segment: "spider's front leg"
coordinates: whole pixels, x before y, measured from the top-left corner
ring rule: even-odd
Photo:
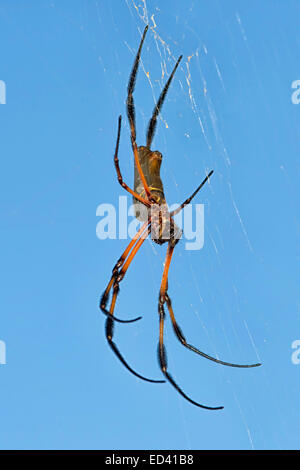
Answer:
[[[148,28],[148,24],[144,30],[137,53],[135,59],[131,73],[129,79],[127,90],[127,98],[126,102],[127,110],[127,116],[129,121],[131,142],[132,150],[133,151],[135,164],[144,187],[146,197],[148,202],[152,200],[151,192],[146,180],[144,173],[143,173],[139,159],[137,146],[136,141],[135,108],[133,94],[135,87],[136,79],[142,48]]]
[[[143,204],[148,207],[150,207],[150,204],[148,200],[142,197],[130,188],[123,180],[119,164],[119,160],[118,155],[120,138],[121,128],[121,122],[122,118],[120,114],[118,121],[118,130],[116,146],[114,156],[114,162],[119,184],[128,192],[141,202]]]

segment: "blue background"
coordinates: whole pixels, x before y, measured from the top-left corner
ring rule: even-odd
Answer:
[[[21,2],[0,0],[1,79],[7,84],[7,104],[0,106],[1,189],[0,216],[1,244],[1,300],[0,339],[6,342],[8,364],[0,366],[0,448],[7,449],[277,449],[299,448],[299,365],[292,364],[292,342],[300,338],[299,303],[299,175],[300,106],[292,103],[292,81],[299,79],[299,24],[300,4],[295,0],[157,1],[50,0]],[[151,27],[144,46],[135,94],[138,144],[145,144],[145,131],[155,100],[180,53],[184,56],[166,100],[153,145],[163,153],[162,175],[169,204],[184,201],[211,168],[216,172],[194,202],[205,204],[205,245],[201,251],[185,251],[183,241],[177,245],[170,273],[169,290],[178,322],[191,343],[224,360],[243,363],[261,361],[264,367],[248,370],[226,368],[206,360],[181,347],[167,321],[166,342],[171,373],[190,397],[210,406],[225,405],[224,411],[205,411],[188,404],[169,384],[153,385],[139,381],[123,368],[108,346],[104,336],[105,317],[98,310],[99,297],[108,282],[112,267],[126,245],[126,240],[99,240],[96,236],[96,207],[102,203],[118,204],[118,195],[125,195],[117,181],[112,159],[119,113],[124,116],[119,160],[126,181],[132,185],[133,163],[125,105],[127,82],[142,29],[148,21]],[[149,377],[161,378],[156,355],[158,332],[157,298],[166,248],[146,242],[123,283],[115,313],[126,319],[142,313],[144,320],[132,325],[116,325],[116,342],[133,368]]]

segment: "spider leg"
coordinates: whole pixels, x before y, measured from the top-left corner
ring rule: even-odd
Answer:
[[[113,285],[115,280],[119,274],[119,270],[123,265],[128,255],[132,248],[137,242],[140,238],[148,225],[149,225],[149,221],[146,221],[132,239],[126,249],[121,256],[115,265],[112,271],[112,275],[110,280],[101,298],[99,307],[104,314],[111,317],[111,313],[106,309],[110,291]],[[123,320],[118,318],[114,316],[114,320],[121,323],[129,323],[137,321],[142,318],[140,317],[130,320]]]
[[[131,189],[123,180],[123,179],[119,165],[118,153],[121,129],[121,121],[122,117],[120,116],[119,115],[118,124],[118,130],[117,139],[114,157],[114,162],[117,174],[118,180],[121,186],[132,195],[141,202],[148,207],[150,207],[150,203],[145,199]]]
[[[189,398],[177,384],[173,378],[167,370],[167,359],[166,350],[164,344],[163,336],[164,330],[164,319],[165,317],[164,304],[166,300],[166,295],[168,275],[169,268],[172,256],[174,250],[174,246],[169,242],[161,285],[159,296],[158,312],[159,314],[159,334],[158,355],[160,367],[162,371],[166,378],[171,384],[186,400],[195,405],[201,408],[212,410],[216,410],[223,409],[223,406],[217,407],[211,407],[203,405]]]
[[[155,132],[157,121],[157,117],[161,109],[169,87],[173,78],[177,68],[182,58],[182,54],[178,59],[170,76],[161,93],[153,111],[153,113],[150,121],[148,126],[147,135],[147,147],[150,149],[153,138]]]
[[[187,199],[175,210],[171,212],[170,213],[171,216],[173,216],[180,212],[183,208],[191,202],[191,200],[195,197],[198,192],[204,185],[209,179],[212,174],[213,174],[213,170],[210,171],[210,172],[198,187],[191,196]]]
[[[139,159],[137,146],[136,141],[135,111],[133,95],[140,58],[142,46],[148,29],[148,24],[144,30],[143,34],[129,79],[128,88],[128,94],[126,103],[127,105],[127,114],[129,122],[131,135],[131,143],[135,161],[136,166],[141,180],[143,184],[146,196],[148,200],[152,200],[151,193],[145,177],[143,172],[141,166]]]
[[[174,331],[177,337],[182,344],[187,348],[208,359],[219,364],[233,367],[242,368],[246,368],[257,367],[261,365],[260,363],[251,364],[247,365],[237,364],[226,362],[215,358],[199,350],[193,346],[187,343],[185,338],[180,328],[175,319],[174,313],[169,295],[165,292],[165,300],[168,308],[172,323]]]
[[[121,362],[132,374],[141,379],[148,382],[157,383],[163,383],[166,381],[164,380],[159,380],[149,379],[141,375],[133,370],[124,359],[116,345],[112,339],[113,337],[114,323],[112,318],[107,318],[106,323],[106,337],[110,347]]]
[[[126,261],[120,270],[113,279],[113,295],[110,308],[109,315],[111,318],[113,315],[114,309],[117,296],[120,290],[119,284],[123,279],[129,267],[135,256],[149,234],[151,230],[151,224],[146,231],[142,233],[142,234],[137,241],[134,246]]]
[[[149,379],[139,374],[132,369],[125,360],[113,340],[114,324],[114,310],[118,292],[119,292],[119,283],[123,278],[132,260],[141,246],[144,241],[145,241],[146,237],[139,239],[119,274],[114,280],[114,291],[110,308],[109,315],[106,321],[106,337],[110,347],[121,362],[132,374],[141,379],[148,382],[157,383],[164,383],[164,380],[159,380]],[[150,229],[146,233],[150,234]]]

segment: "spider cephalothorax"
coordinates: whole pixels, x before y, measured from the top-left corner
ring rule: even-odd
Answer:
[[[173,248],[178,242],[182,235],[182,231],[177,225],[171,215],[169,211],[168,207],[166,203],[163,204],[155,204],[151,206],[150,212],[151,222],[151,231],[150,235],[152,240],[159,245],[163,244],[168,241]]]
[[[151,151],[151,144],[155,131],[158,115],[161,109],[170,84],[182,57],[178,59],[168,80],[159,97],[148,126],[146,142],[146,146],[137,147],[136,140],[135,111],[133,95],[142,46],[149,26],[146,26],[139,47],[128,83],[127,112],[130,127],[131,141],[135,164],[134,177],[134,191],[123,180],[119,165],[118,155],[121,127],[121,115],[119,118],[117,139],[114,157],[114,161],[119,183],[134,197],[135,211],[136,217],[143,223],[140,229],[133,238],[115,265],[113,269],[111,278],[101,298],[100,307],[103,313],[108,316],[106,323],[106,337],[110,346],[119,359],[128,370],[136,376],[148,382],[164,382],[164,380],[157,380],[149,379],[139,374],[130,367],[121,354],[113,340],[114,321],[125,323],[136,321],[142,317],[129,320],[121,320],[114,315],[114,311],[120,283],[123,279],[131,262],[149,234],[154,242],[159,244],[168,243],[167,251],[159,294],[158,304],[159,324],[159,336],[158,351],[160,368],[165,377],[182,396],[191,403],[199,407],[212,410],[220,409],[224,407],[211,407],[199,404],[187,396],[174,380],[168,371],[166,351],[164,344],[164,328],[165,312],[164,307],[166,303],[174,331],[178,339],[185,347],[206,358],[217,363],[234,367],[246,368],[259,366],[260,364],[241,365],[225,362],[208,355],[188,343],[175,319],[170,297],[168,293],[168,273],[174,249],[182,234],[180,229],[175,223],[173,217],[189,203],[208,180],[214,171],[210,171],[203,181],[188,199],[184,201],[176,210],[170,212],[166,203],[163,186],[160,176],[160,168],[162,160],[162,154],[157,151]],[[114,290],[109,310],[106,308],[111,290]]]

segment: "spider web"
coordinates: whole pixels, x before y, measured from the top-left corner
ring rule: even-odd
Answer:
[[[190,55],[184,59],[180,76],[176,78],[180,86],[176,96],[178,100],[184,96],[194,117],[189,116],[198,125],[199,131],[207,150],[206,155],[207,165],[204,169],[208,170],[211,163],[215,167],[216,163],[211,153],[217,149],[217,156],[223,160],[219,170],[226,173],[226,182],[228,197],[232,206],[233,217],[237,219],[247,249],[253,251],[246,227],[234,196],[229,171],[231,164],[231,160],[218,125],[218,117],[212,97],[213,91],[208,84],[205,74],[205,65],[210,61],[210,67],[214,67],[224,94],[226,90],[221,71],[216,58],[211,55],[208,48],[194,30],[187,26],[186,30],[200,38],[198,48],[191,51]],[[159,29],[159,9],[154,7],[148,10],[146,0],[139,2],[132,0],[125,0],[134,21],[140,20],[138,25],[149,24],[153,37],[161,70],[161,75],[158,79],[160,91],[177,57],[173,50],[172,43],[163,37]],[[188,277],[193,281],[195,294],[190,308],[194,315],[189,315],[189,323],[197,319],[200,323],[214,354],[219,358],[218,352],[220,348],[214,341],[200,312],[206,304],[203,299],[203,294],[193,258],[193,253],[187,252]],[[246,334],[254,352],[252,356],[255,360],[260,361],[259,354],[246,320],[239,309],[240,318],[230,318],[232,330],[228,332],[223,324],[223,316],[217,315],[229,350],[231,341],[230,334],[234,333],[237,339],[238,335],[235,322],[243,322]],[[217,223],[215,229],[208,228],[208,238],[213,247],[217,263],[222,263],[219,253],[223,248],[220,231]],[[253,438],[238,395],[229,379],[227,378],[249,440],[250,447],[254,448]],[[169,175],[178,197],[178,202],[182,197],[179,188],[180,182],[170,164],[166,163],[166,171]],[[151,89],[154,104],[158,93],[154,81],[142,62],[141,69],[146,77]],[[180,406],[184,423],[185,437],[189,448],[191,444],[188,429],[182,407]],[[168,111],[163,110],[160,116],[161,123],[168,129]],[[153,255],[158,256],[158,250],[151,243],[152,251],[149,255],[148,249],[148,262],[151,267]],[[172,351],[169,350],[172,367],[177,377],[179,372],[172,355]],[[237,20],[241,29],[242,38],[247,43],[247,38],[242,26],[241,20],[237,13]],[[159,288],[154,273],[152,279],[154,290]],[[231,285],[233,290],[238,302],[238,291],[235,285]],[[178,282],[178,288],[184,292],[185,287],[184,283]],[[189,171],[193,171],[193,163],[189,160]],[[133,56],[135,51],[125,42]],[[183,136],[188,140],[191,136],[186,132]],[[167,151],[166,134],[165,132],[163,137]],[[195,176],[199,178],[199,171],[194,169]],[[187,153],[184,158],[193,160]],[[141,28],[137,27],[140,33]]]
[[[182,240],[175,251],[175,257],[170,273],[169,292],[174,304],[176,318],[190,342],[204,351],[221,359],[239,363],[261,362],[259,350],[252,328],[257,318],[251,319],[252,312],[247,309],[247,301],[240,292],[247,278],[245,266],[240,265],[239,259],[255,259],[255,249],[248,231],[245,215],[239,207],[239,198],[235,190],[237,176],[234,172],[236,154],[233,160],[227,144],[228,136],[224,136],[224,122],[226,118],[222,112],[222,98],[231,92],[228,81],[224,76],[218,57],[218,50],[203,42],[201,34],[190,25],[189,18],[195,2],[186,2],[185,17],[172,17],[177,27],[169,33],[167,13],[159,2],[142,0],[124,0],[127,8],[128,37],[124,38],[122,52],[127,49],[133,62],[139,40],[145,25],[149,24],[149,30],[142,54],[135,93],[138,145],[143,144],[143,137],[154,105],[186,41],[189,46],[175,76],[159,119],[154,145],[164,155],[162,174],[168,203],[182,202],[194,189],[208,171],[214,169],[213,183],[206,186],[199,198],[200,202],[205,204],[205,248],[198,252],[184,250]],[[208,375],[210,381],[215,380],[217,391],[211,399],[214,405],[224,404],[222,400],[224,390],[238,414],[240,423],[247,438],[249,448],[263,447],[263,434],[252,399],[244,382],[253,383],[255,375],[237,374],[221,366]],[[137,261],[134,270],[142,270],[145,266],[148,274],[148,299],[156,298],[150,306],[154,308],[164,261],[165,251],[150,241],[144,248],[144,261]],[[184,375],[182,370],[184,362],[180,362],[179,355],[184,357],[183,361],[190,360],[198,370],[206,366],[196,358],[191,358],[172,340],[170,332],[166,331],[166,339],[170,369],[183,387],[194,399],[197,395],[197,382],[191,383],[187,388],[183,385],[189,380],[192,368]],[[195,445],[190,430],[190,422],[181,397],[178,395],[178,407],[181,414],[183,438],[188,449]],[[239,32],[239,40],[252,55],[241,16],[237,11],[233,20]],[[122,77],[124,95],[117,98],[125,111],[124,102],[129,66],[122,72],[115,61],[116,70]],[[127,180],[132,180],[133,160],[123,158],[122,167]],[[228,261],[235,250],[240,251],[234,261],[237,274],[233,277],[228,268]],[[234,246],[229,246],[223,235],[224,230],[234,232]],[[226,58],[232,61],[232,68],[240,72],[234,56],[229,51]],[[119,27],[117,13],[112,7],[111,12],[116,32]],[[123,155],[131,155],[129,143],[123,143]],[[128,123],[124,122],[123,140],[129,137]],[[96,1],[99,23],[103,27],[100,4]],[[265,374],[263,383],[267,389],[271,386]],[[144,335],[143,327],[139,327],[137,335]],[[275,404],[277,412],[282,422],[279,406]],[[239,276],[245,277],[240,287]],[[172,352],[176,346],[179,352]],[[230,36],[230,28],[226,25]]]
[[[5,383],[2,393],[5,404],[3,445],[35,446],[128,449],[233,449],[299,448],[298,391],[298,370],[291,356],[300,331],[299,276],[299,115],[300,107],[290,98],[300,93],[291,85],[299,82],[299,1],[222,0],[77,0],[73,2],[48,0],[41,2],[2,2],[0,9],[5,47],[2,80],[7,81],[7,104],[2,107],[5,162],[2,181],[4,192],[2,226],[4,238],[4,323],[14,366],[2,370]],[[118,361],[106,343],[104,331],[105,319],[97,305],[113,266],[129,241],[121,238],[101,240],[95,236],[95,209],[101,204],[111,204],[118,210],[118,197],[126,195],[117,182],[113,160],[118,115],[123,115],[119,159],[124,180],[132,187],[134,166],[125,104],[128,79],[141,35],[147,23],[149,28],[143,48],[134,97],[136,107],[137,145],[144,145],[147,126],[155,103],[179,56],[183,54],[160,114],[152,147],[163,154],[161,174],[168,205],[184,201],[212,169],[215,174],[193,201],[205,206],[205,240],[202,250],[187,251],[184,238],[176,246],[169,275],[169,292],[177,320],[188,342],[210,355],[239,364],[262,362],[264,367],[244,370],[215,365],[182,347],[175,336],[166,311],[165,341],[170,372],[188,397],[208,406],[225,405],[222,412],[207,412],[190,405],[169,385],[149,385],[133,377]],[[115,313],[122,319],[143,315],[142,321],[127,325],[115,324],[115,340],[128,363],[138,372],[154,379],[162,378],[156,356],[158,336],[157,300],[166,250],[147,239],[122,282]],[[25,370],[25,389],[19,386]],[[24,369],[25,354],[30,360]]]

